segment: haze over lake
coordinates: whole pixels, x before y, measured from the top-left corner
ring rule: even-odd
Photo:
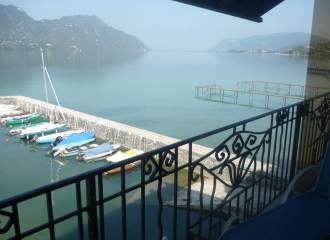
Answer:
[[[46,65],[62,106],[140,128],[180,139],[184,139],[265,112],[265,109],[258,109],[236,105],[210,102],[195,99],[195,86],[202,85],[217,84],[229,89],[236,89],[237,82],[248,81],[264,81],[299,84],[304,85],[306,78],[307,58],[303,57],[297,58],[286,56],[271,54],[190,52],[92,52],[58,51],[49,51],[44,53]],[[22,95],[40,100],[45,101],[45,94],[42,69],[41,56],[39,51],[29,52],[10,51],[0,53],[1,95]],[[270,107],[277,108],[281,106],[281,100],[271,99]],[[55,104],[55,99],[49,86],[48,90],[51,102]],[[264,106],[261,98],[259,104],[257,99],[254,104],[260,107]],[[234,102],[228,98],[227,102]]]

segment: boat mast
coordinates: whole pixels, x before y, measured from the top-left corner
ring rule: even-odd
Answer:
[[[44,69],[46,73],[48,78],[53,91],[59,107],[63,118],[66,123],[66,119],[64,115],[58,99],[55,91],[51,80],[47,69],[45,66]]]
[[[41,51],[42,62],[43,66],[43,73],[44,79],[45,91],[47,106],[48,104],[48,98],[47,85],[45,73],[45,68],[44,61],[43,52]],[[48,106],[47,109],[47,116],[49,115],[48,112]]]

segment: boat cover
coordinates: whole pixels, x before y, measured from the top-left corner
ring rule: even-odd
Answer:
[[[115,147],[115,145],[111,145],[108,143],[104,143],[99,146],[91,149],[85,150],[82,151],[85,157],[90,157],[104,153],[112,151],[119,147],[119,144],[118,147]]]
[[[74,133],[68,136],[64,137],[62,137],[63,141],[59,143],[58,143],[56,147],[61,147],[67,144],[68,144],[81,141],[88,139],[90,139],[94,137],[95,136],[95,132],[91,131],[93,132],[81,133]]]
[[[58,150],[62,147],[64,148],[68,148],[84,145],[89,143],[95,141],[95,138],[91,138],[89,139],[83,140],[81,141],[73,142],[59,146],[61,144],[59,144],[55,147],[52,148],[53,151],[57,151]]]

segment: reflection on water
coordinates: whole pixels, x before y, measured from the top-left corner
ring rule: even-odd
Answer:
[[[69,68],[90,69],[101,68],[120,65],[124,65],[137,60],[147,54],[147,52],[122,52],[114,51],[110,52],[100,51],[85,51],[81,52],[75,51],[44,51],[45,64],[49,67],[55,66],[58,68]],[[2,51],[0,55],[0,70],[3,69],[9,70],[10,69],[16,69],[41,68],[41,55],[40,51]]]

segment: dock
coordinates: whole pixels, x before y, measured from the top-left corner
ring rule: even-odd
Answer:
[[[307,71],[309,74],[313,74],[324,75],[330,75],[330,69],[313,68],[308,68]]]
[[[304,100],[306,99],[303,97],[277,94],[265,92],[260,92],[248,90],[227,89],[223,88],[215,87],[208,85],[206,86],[196,86],[195,89],[195,97],[200,99],[213,100],[223,102],[225,98],[231,98],[233,99],[233,103],[237,104],[239,95],[243,95],[243,93],[246,97],[248,94],[248,99],[249,106],[252,106],[253,100],[254,95],[264,96],[265,98],[264,97],[265,108],[268,108],[269,104],[269,101],[270,97],[281,98],[282,98],[282,107],[286,106],[287,99]]]
[[[329,91],[330,87],[311,86],[307,85],[303,85],[287,83],[280,83],[261,81],[249,81],[245,82],[238,82],[237,85],[237,90],[251,91],[258,92],[263,92],[267,93],[270,92],[278,94],[294,96],[299,96],[304,97],[307,89],[309,93],[315,93],[315,95],[308,97],[313,97],[323,93],[321,90],[326,90],[323,92],[325,92]]]

